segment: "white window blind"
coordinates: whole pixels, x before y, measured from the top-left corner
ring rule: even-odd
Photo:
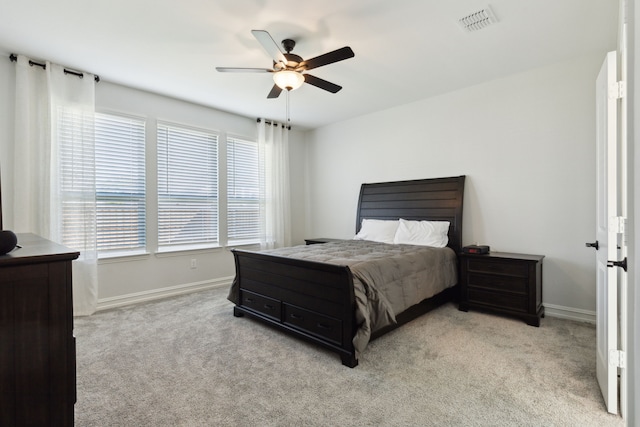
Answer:
[[[146,202],[145,179],[145,122],[139,119],[107,114],[96,114],[95,130],[96,193],[97,215],[97,245],[99,253],[139,251],[146,249]]]
[[[57,135],[59,146],[58,158],[59,162],[59,192],[55,197],[59,205],[60,213],[59,231],[63,244],[76,249],[94,247],[95,241],[95,172],[94,149],[94,118],[91,112],[90,117],[80,109],[60,107],[57,111]]]
[[[228,137],[227,142],[227,228],[228,244],[259,243],[262,226],[260,210],[264,192],[264,181],[261,177],[262,170],[257,142]]]
[[[182,247],[194,247],[217,244],[218,240],[218,136],[214,133],[159,123],[157,135],[158,149],[158,245],[161,250]]]

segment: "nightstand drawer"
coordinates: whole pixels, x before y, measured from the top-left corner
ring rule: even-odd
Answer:
[[[488,290],[501,291],[506,291],[526,295],[528,286],[528,282],[524,278],[518,277],[485,274],[472,272],[470,271],[467,278],[467,284],[469,288],[480,288]]]
[[[277,320],[281,321],[281,302],[277,300],[244,290],[241,290],[241,306],[245,307]]]
[[[319,337],[340,345],[342,344],[342,323],[340,320],[325,316],[312,311],[306,310],[292,305],[284,304],[284,317],[283,322],[296,327]]]
[[[509,263],[497,261],[474,259],[469,259],[467,268],[469,272],[482,272],[497,275],[507,275],[519,277],[528,277],[528,265],[524,263],[513,262]]]
[[[527,297],[513,294],[498,293],[487,291],[480,289],[469,288],[468,290],[469,300],[475,302],[473,303],[481,304],[498,309],[505,309],[527,313]]]

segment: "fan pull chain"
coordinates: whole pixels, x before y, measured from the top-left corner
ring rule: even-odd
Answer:
[[[286,123],[288,128],[290,125],[290,101],[289,97],[290,91],[291,90],[287,89],[286,94]]]

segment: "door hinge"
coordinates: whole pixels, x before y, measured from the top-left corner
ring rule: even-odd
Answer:
[[[621,368],[622,369],[626,368],[626,354],[624,351],[618,350],[610,350],[609,355],[609,365],[613,367]]]
[[[613,83],[609,86],[608,93],[608,98],[611,99],[618,99],[622,98],[626,96],[626,86],[624,81],[619,81],[614,83]]]
[[[620,217],[622,216],[618,217],[610,217],[609,220],[609,226],[608,231],[611,233],[624,234],[625,232],[626,221],[626,217]]]

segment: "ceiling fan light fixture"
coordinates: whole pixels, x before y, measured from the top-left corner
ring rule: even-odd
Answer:
[[[276,85],[282,89],[290,90],[294,90],[300,87],[305,81],[304,76],[300,73],[295,71],[287,70],[282,70],[274,73],[273,78]]]

